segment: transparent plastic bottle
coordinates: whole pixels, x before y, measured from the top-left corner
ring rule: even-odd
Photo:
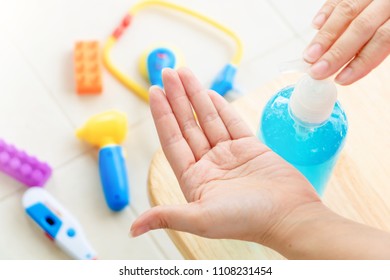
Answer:
[[[268,101],[263,111],[258,132],[258,137],[261,141],[300,171],[310,182],[314,187],[319,195],[323,193],[339,154],[343,147],[347,133],[348,127],[347,119],[344,111],[337,99],[337,89],[333,82],[326,80],[314,80],[306,73],[295,86],[289,86],[282,89]]]

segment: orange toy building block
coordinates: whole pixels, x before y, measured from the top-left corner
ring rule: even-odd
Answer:
[[[76,42],[74,52],[74,64],[75,80],[76,90],[78,94],[96,94],[101,93],[102,89],[102,73],[100,56],[99,43],[96,41],[79,41],[81,42]]]

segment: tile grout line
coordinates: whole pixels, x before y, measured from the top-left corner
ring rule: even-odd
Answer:
[[[266,0],[267,2],[274,11],[279,17],[287,26],[290,30],[291,31],[293,32],[295,36],[298,36],[299,34],[291,24],[284,16],[280,11],[275,5],[272,0]]]
[[[53,168],[53,174],[54,172],[54,171],[58,171],[58,169],[65,167],[72,162],[78,158],[85,155],[89,155],[87,154],[94,148],[91,148],[75,156]],[[16,187],[18,188],[14,190],[16,191],[11,191],[11,192],[1,197],[0,198],[0,203],[2,203],[2,201],[13,195],[14,195],[22,189],[24,188],[27,189],[31,187],[26,186],[21,183],[21,187]],[[50,182],[50,177],[49,180]]]
[[[93,151],[97,149],[94,147],[89,146],[86,150],[65,161],[65,162],[60,163],[59,165],[54,168],[55,169],[57,170],[66,166],[75,160],[83,156],[87,155]],[[133,124],[129,126],[129,128],[133,128],[143,124],[142,123],[147,120],[138,120]]]
[[[273,2],[272,0],[266,0],[267,2],[271,7],[279,16],[282,21],[287,25],[290,30],[291,31],[293,32],[295,36],[293,37],[298,39],[306,45],[307,44],[308,44],[304,38],[302,36],[305,34],[303,33],[309,32],[309,28],[306,30],[300,32],[294,28],[294,27],[284,16],[276,6]]]
[[[276,50],[282,48],[281,45],[284,45],[282,44],[287,43],[295,39],[298,39],[298,35],[294,33],[292,36],[287,38],[280,42],[276,43],[268,48],[264,51],[263,51],[245,59],[241,64],[241,65],[245,65],[246,63],[250,63],[251,61],[262,57],[263,56]]]
[[[156,250],[166,259],[171,259],[171,258],[164,248],[160,245],[160,243],[153,233],[152,233],[147,236],[151,239],[153,245],[154,245]],[[87,154],[91,152],[96,149],[94,147],[90,147],[89,149],[78,155],[61,164],[57,167],[56,168],[57,170],[64,167],[72,162],[76,159],[80,157],[85,155],[91,157],[95,159],[92,155]],[[128,128],[135,128],[142,125],[143,124],[147,121],[146,117],[145,119],[141,119],[137,121],[133,124],[128,126],[130,127]],[[140,215],[131,205],[129,208],[130,212],[133,216],[137,217]],[[11,193],[14,194],[15,192]],[[0,201],[1,203],[1,198]]]
[[[91,147],[89,148],[83,152],[79,153],[81,154],[76,155],[73,157],[61,163],[57,166],[54,168],[57,172],[60,169],[65,167],[70,164],[75,160],[83,156],[85,156],[92,152],[94,149],[95,148]]]
[[[306,45],[308,44],[303,36],[310,32],[311,31],[309,28],[305,30],[298,34],[298,38]]]
[[[272,1],[267,0],[266,3],[275,13],[282,22],[285,27],[293,34],[289,37],[283,41],[275,44],[274,45],[269,47],[266,51],[264,51],[261,53],[256,54],[251,57],[245,59],[240,65],[244,65],[255,59],[261,58],[262,56],[266,55],[276,49],[281,49],[280,45],[281,45],[286,42],[292,41],[293,39],[297,39],[299,35],[296,31],[288,21],[276,7],[272,2]]]
[[[57,106],[62,114],[68,122],[69,125],[74,129],[78,127],[77,125],[73,123],[71,119],[68,115],[55,97],[55,96],[47,85],[44,80],[29,59],[25,56],[24,52],[20,49],[13,39],[9,34],[8,31],[3,29],[3,34],[8,37],[9,40],[16,50],[21,56],[30,69],[33,75],[42,86],[44,88],[46,93],[49,97]],[[67,165],[74,160],[90,152],[95,148],[92,147],[66,161],[59,164],[55,169],[61,168]],[[129,129],[140,125],[146,120],[146,116],[145,118],[137,120],[136,122],[128,125]]]
[[[161,247],[160,243],[156,238],[152,232],[151,231],[148,235],[151,239],[153,243],[159,251],[167,260],[171,259],[165,251],[164,248]],[[132,214],[136,217],[140,216],[140,214],[131,206],[129,207]]]
[[[27,64],[32,73],[32,74],[43,87],[44,88],[46,93],[49,97],[57,106],[61,113],[65,118],[68,122],[69,125],[74,129],[76,126],[69,117],[66,113],[63,108],[55,97],[54,95],[41,76],[37,70],[28,58],[15,42],[12,36],[11,37],[7,31],[5,31],[6,34],[9,40],[14,47],[21,56],[26,64]]]
[[[63,162],[56,167],[56,169],[62,168],[62,167],[67,165],[71,163],[70,162],[80,157],[88,154],[95,150],[96,150],[96,148],[91,146],[89,146],[86,150],[77,155],[70,159],[64,162]],[[129,125],[128,129],[133,128],[134,128],[138,126],[142,125],[143,122],[146,122],[146,119],[136,121],[134,124]]]
[[[2,203],[7,199],[15,195],[23,190],[23,188],[27,190],[30,187],[24,186],[20,186],[19,188],[19,186],[13,191],[12,191],[1,197],[0,198],[0,203]]]
[[[61,105],[59,101],[48,86],[45,81],[31,62],[21,49],[18,46],[13,39],[6,30],[3,30],[5,34],[8,38],[11,43],[23,59],[24,62],[28,65],[30,70],[31,70],[32,74],[42,86],[45,90],[46,93],[49,97],[56,105],[62,114],[68,122],[69,125],[74,129],[78,127],[78,124],[74,124],[72,120]],[[135,126],[139,125],[139,123],[146,119],[146,117],[138,120],[134,123],[129,124],[129,128]]]
[[[171,259],[167,253],[165,252],[164,248],[161,247],[160,243],[157,238],[158,237],[155,237],[153,233],[150,233],[150,237],[152,240],[152,241],[155,245],[165,258],[165,259],[169,260]],[[176,247],[174,244],[173,247],[174,245],[176,249]]]
[[[247,65],[245,64],[252,62],[250,61],[260,59],[264,57],[265,57],[275,51],[282,49],[284,44],[287,44],[295,40],[303,41],[302,40],[297,34],[294,34],[294,36],[284,40],[285,41],[283,41],[272,46],[265,51],[262,52],[255,55],[250,59],[242,63],[242,66]]]

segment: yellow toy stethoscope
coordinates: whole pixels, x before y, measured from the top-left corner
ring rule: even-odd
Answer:
[[[161,0],[145,0],[137,4],[130,9],[128,13],[123,19],[120,24],[111,35],[106,42],[103,51],[103,61],[106,67],[112,75],[118,79],[122,84],[148,103],[149,99],[148,90],[117,68],[113,63],[110,56],[112,48],[122,35],[125,30],[129,27],[133,19],[138,12],[150,6],[159,6],[177,11],[191,16],[207,23],[213,26],[227,35],[232,38],[236,45],[236,50],[230,62],[223,68],[214,81],[211,88],[224,96],[229,90],[233,88],[233,81],[236,73],[237,67],[241,61],[243,52],[242,42],[236,34],[228,28],[213,20],[199,13],[179,5]],[[175,62],[175,56],[170,50],[163,48],[159,48],[151,53],[146,59],[148,73],[151,84],[161,85],[161,71],[163,67],[169,67],[174,68]]]

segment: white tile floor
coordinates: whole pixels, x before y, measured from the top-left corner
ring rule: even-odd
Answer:
[[[182,259],[181,255],[164,232],[160,230],[135,239],[128,238],[127,234],[130,226],[135,217],[150,207],[145,186],[150,161],[159,144],[148,106],[124,88],[104,69],[104,91],[101,96],[79,97],[73,89],[72,53],[74,41],[94,39],[103,42],[120,21],[125,13],[137,1],[79,0],[18,0],[10,1],[0,0],[0,137],[49,163],[55,171],[45,188],[73,213],[81,223],[88,238],[102,259]],[[203,13],[232,28],[241,37],[245,47],[243,62],[238,71],[237,84],[242,93],[252,91],[278,75],[278,65],[284,61],[298,58],[313,34],[310,25],[312,18],[324,0],[245,0],[225,0],[221,6],[221,0],[176,0],[174,1]],[[137,70],[137,60],[142,50],[161,42],[167,42],[181,49],[187,66],[192,68],[206,87],[229,57],[232,50],[225,40],[207,27],[181,17],[153,8],[137,16],[133,27],[129,30],[115,49],[114,60],[124,69],[141,81]],[[116,108],[127,113],[129,121],[129,134],[123,145],[127,152],[127,166],[130,180],[132,201],[131,206],[119,213],[111,213],[105,204],[99,181],[95,150],[75,138],[74,131],[92,115],[112,108]],[[21,199],[26,187],[3,174],[0,175],[0,259],[67,259],[69,258],[40,233],[28,219],[21,205]]]

